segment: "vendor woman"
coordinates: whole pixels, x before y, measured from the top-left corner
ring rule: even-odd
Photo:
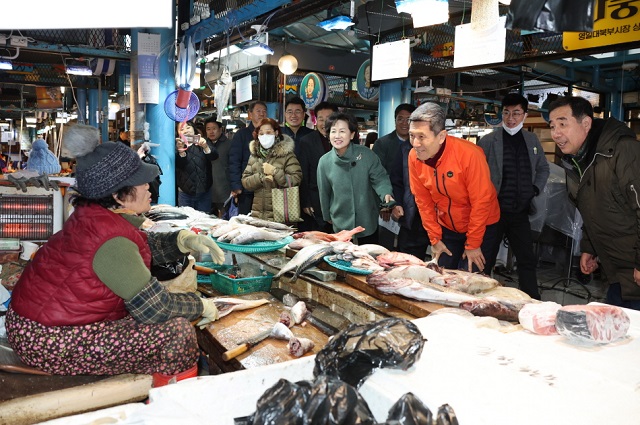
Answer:
[[[150,265],[173,262],[189,252],[210,253],[214,262],[221,264],[224,259],[223,253],[211,239],[186,230],[170,233],[146,233],[139,228],[145,218],[140,215],[150,210],[149,184],[158,174],[158,167],[141,161],[135,151],[119,142],[100,142],[98,129],[89,126],[77,125],[66,130],[63,145],[77,161],[76,180],[78,195],[72,201],[75,210],[63,227],[45,243],[25,269],[12,294],[12,300],[6,316],[6,326],[9,342],[24,363],[49,373],[61,375],[110,375],[128,373],[154,374],[164,380],[164,375],[195,375],[197,371],[198,348],[194,328],[189,322],[201,316],[215,321],[219,315],[212,299],[203,299],[193,293],[179,294],[169,293],[150,273]]]

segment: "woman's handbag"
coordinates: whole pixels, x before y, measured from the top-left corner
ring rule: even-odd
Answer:
[[[286,175],[287,187],[283,188],[276,188],[272,189],[272,206],[275,222],[284,223],[299,222],[303,221],[301,217],[300,201],[299,196],[299,186],[292,187],[291,184],[290,176]]]

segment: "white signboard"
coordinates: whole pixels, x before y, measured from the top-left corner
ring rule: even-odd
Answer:
[[[235,84],[236,88],[236,104],[240,104],[252,100],[252,95],[251,74],[237,80]]]
[[[498,63],[504,62],[506,41],[506,30],[505,25],[507,16],[499,18],[498,23],[491,28],[474,31],[471,23],[456,26],[455,30],[454,64],[454,68],[467,67],[481,64]]]
[[[101,0],[65,0],[53,3],[49,0],[27,0],[13,1],[5,0],[0,18],[0,30],[27,29],[86,29],[105,28],[109,29],[118,28],[171,28],[173,23],[172,11],[175,6],[175,0],[109,0],[108,4]]]
[[[410,64],[410,42],[407,38],[399,41],[374,45],[372,55],[372,73],[371,80],[376,81],[403,78],[407,77]]]

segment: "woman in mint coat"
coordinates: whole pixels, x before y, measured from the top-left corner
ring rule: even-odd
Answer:
[[[337,112],[331,115],[326,123],[327,130],[333,149],[321,157],[318,165],[317,176],[323,219],[333,224],[333,231],[350,230],[360,225],[366,229],[356,235],[357,244],[378,243],[378,219],[381,203],[393,201],[392,188],[389,177],[378,156],[367,147],[352,143],[357,136],[358,128],[356,119],[348,114]]]

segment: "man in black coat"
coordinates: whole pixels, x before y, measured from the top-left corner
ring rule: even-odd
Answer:
[[[300,200],[304,221],[298,225],[299,231],[306,231],[317,230],[332,233],[331,226],[323,220],[321,210],[317,181],[317,168],[320,158],[325,154],[330,151],[332,147],[328,138],[328,133],[325,127],[325,123],[328,117],[333,113],[339,111],[336,105],[326,102],[322,102],[316,106],[315,111],[317,123],[316,130],[305,136],[296,144],[295,152],[302,170],[303,176],[300,186]]]

